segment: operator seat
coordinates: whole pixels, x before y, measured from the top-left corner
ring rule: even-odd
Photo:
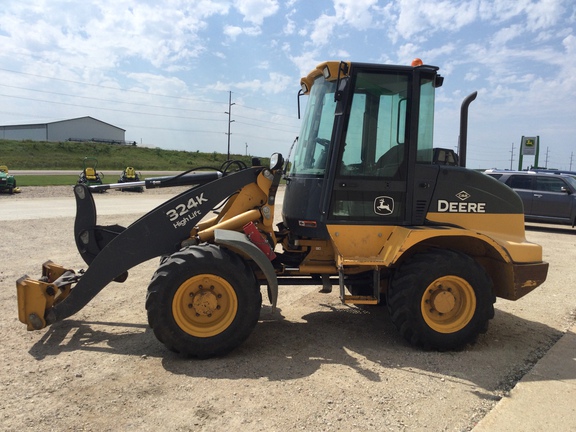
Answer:
[[[90,167],[89,167],[85,169],[85,175],[86,179],[91,180],[96,180],[97,177],[94,168]]]
[[[392,147],[381,156],[378,160],[375,165],[377,175],[383,177],[393,178],[398,177],[399,173],[399,168],[403,165],[404,155],[404,144],[400,144]]]

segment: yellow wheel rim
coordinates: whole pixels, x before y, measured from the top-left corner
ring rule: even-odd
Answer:
[[[232,286],[223,278],[213,275],[199,275],[186,280],[176,291],[172,305],[173,316],[178,326],[187,333],[196,337],[211,337],[219,334],[226,330],[235,318],[238,310],[238,302],[236,294]]]
[[[456,276],[446,276],[437,279],[428,286],[422,298],[421,305],[422,316],[430,328],[440,333],[454,333],[464,328],[471,320],[474,315],[476,308],[476,298],[473,287],[464,279]]]

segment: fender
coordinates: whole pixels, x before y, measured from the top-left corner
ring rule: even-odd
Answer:
[[[247,256],[255,262],[266,277],[268,285],[268,296],[273,309],[276,307],[278,294],[278,282],[275,271],[270,261],[264,253],[255,245],[249,240],[245,234],[234,231],[217,229],[214,234],[214,242],[225,247],[238,254]]]

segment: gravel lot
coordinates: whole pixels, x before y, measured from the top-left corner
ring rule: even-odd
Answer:
[[[496,314],[488,332],[475,345],[457,353],[421,352],[407,345],[394,330],[384,307],[363,308],[341,305],[336,290],[330,294],[319,294],[319,287],[281,287],[277,311],[273,312],[265,300],[259,323],[249,340],[227,357],[208,360],[183,360],[163,347],[148,328],[144,304],[147,285],[159,261],[153,260],[132,269],[125,284],[112,283],[79,313],[40,332],[30,332],[18,321],[15,282],[24,273],[38,278],[41,264],[48,259],[77,270],[85,266],[73,245],[73,217],[0,220],[0,253],[4,258],[0,267],[1,304],[6,308],[0,319],[2,339],[0,354],[4,364],[0,371],[0,423],[4,431],[119,431],[198,431],[219,430],[274,431],[310,430],[319,431],[463,431],[470,430],[499,401],[575,320],[574,230],[555,227],[530,229],[526,237],[545,246],[545,259],[552,264],[547,283],[517,303],[498,299]],[[0,195],[0,214],[23,199],[38,203],[37,214],[42,214],[41,198],[73,198],[71,187],[28,187],[18,195]],[[163,196],[166,190],[152,190],[139,195],[110,191],[101,199],[124,201],[155,194]],[[139,213],[102,216],[98,223],[127,225],[139,217]]]

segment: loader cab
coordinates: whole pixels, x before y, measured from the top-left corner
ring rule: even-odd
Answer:
[[[442,80],[434,66],[399,66],[336,62],[325,62],[301,80],[303,94],[309,95],[298,144],[294,151],[293,162],[287,175],[287,186],[283,210],[283,221],[294,235],[313,238],[328,238],[326,224],[367,224],[408,225],[414,223],[413,185],[417,163],[431,164],[433,156],[432,142],[435,87],[441,86]]]

